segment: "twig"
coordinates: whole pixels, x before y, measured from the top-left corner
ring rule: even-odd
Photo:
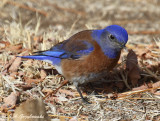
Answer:
[[[131,88],[128,83],[127,76],[128,74],[127,73],[125,74],[124,75],[122,71],[120,71],[121,77],[122,75],[122,80],[125,84],[128,89],[132,89]]]
[[[48,97],[48,96],[52,94],[56,94],[59,89],[63,86],[67,84],[69,81],[68,80],[64,80],[58,88],[55,88],[57,89],[53,91],[48,93],[45,97],[42,98],[44,99]]]
[[[46,11],[38,10],[39,9],[29,7],[19,3],[12,1],[7,1],[8,4],[14,5],[19,7],[22,8],[35,12],[37,12],[45,16],[48,16],[48,13],[44,12]]]
[[[142,90],[135,91],[131,91],[123,93],[121,94],[124,96],[120,96],[116,99],[121,99],[126,98],[128,96],[139,93],[149,91],[160,88],[158,87],[154,87],[156,88],[150,88]],[[129,98],[127,98],[127,99],[128,99]]]
[[[77,117],[78,117],[80,113],[80,110],[84,107],[80,106],[79,110],[78,108]]]

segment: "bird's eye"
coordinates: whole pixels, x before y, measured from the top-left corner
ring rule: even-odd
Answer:
[[[115,40],[115,38],[111,33],[109,36],[110,41],[111,40]]]

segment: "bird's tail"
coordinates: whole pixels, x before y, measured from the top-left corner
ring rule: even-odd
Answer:
[[[32,59],[40,60],[53,64],[54,65],[58,65],[60,62],[61,61],[60,58],[53,57],[45,55],[29,55],[27,56],[16,56],[18,57]]]

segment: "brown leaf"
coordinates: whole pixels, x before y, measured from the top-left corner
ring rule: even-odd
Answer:
[[[64,114],[71,113],[75,113],[71,111],[67,111],[63,108],[59,107],[58,109],[57,107],[57,112],[60,113],[66,113]]]
[[[14,81],[15,80],[17,75],[18,75],[18,72],[12,72],[11,74],[10,72],[9,79],[10,81]]]
[[[160,92],[156,92],[153,94],[160,96]]]
[[[68,121],[78,121],[78,119],[75,115],[75,117],[73,117]]]
[[[21,103],[19,107],[17,107],[13,116],[15,121],[50,121],[50,118],[49,118],[47,113],[46,112],[45,106],[42,99],[38,98],[39,99],[32,99],[28,100],[25,102]]]
[[[154,88],[156,89],[151,90],[152,93],[155,93],[157,89],[156,88],[160,88],[160,81],[159,81],[157,82],[156,82],[152,84],[152,88]]]
[[[4,44],[5,46],[9,46],[10,44],[10,42],[6,41],[0,41],[0,44]]]
[[[8,63],[7,63],[2,71],[4,73],[6,73],[14,61],[15,61],[16,57],[14,56],[11,60],[10,59]]]
[[[24,68],[26,66],[34,66],[32,65],[34,60],[30,59],[29,59],[24,62],[26,63],[23,63]]]
[[[40,83],[39,82],[44,81],[41,79],[34,79],[26,78],[25,81],[28,85]]]
[[[1,95],[0,98],[0,104],[3,100],[2,96]]]
[[[9,51],[11,51],[15,53],[18,53],[22,51],[22,46],[23,48],[22,44],[17,44],[19,45],[10,45],[4,50]]]
[[[17,72],[19,66],[21,62],[21,58],[17,57],[12,64],[9,69],[9,72]]]
[[[138,66],[137,56],[133,50],[129,50],[129,52],[127,56],[126,65],[126,70],[128,73],[128,80],[131,81],[132,85],[135,86],[137,84],[138,80],[139,78],[140,80],[140,70]]]
[[[49,88],[46,88],[42,89],[42,92],[46,93],[50,93],[54,91],[53,90]]]
[[[41,36],[34,36],[33,41],[34,39],[34,46],[37,46],[38,44],[43,42],[43,37]]]
[[[10,109],[14,108],[15,105],[18,97],[20,94],[19,92],[14,93],[16,92],[12,92],[8,97],[4,98],[4,103],[1,107],[1,111],[4,111],[5,112]]]
[[[148,89],[148,85],[146,84],[143,85],[132,89],[134,91],[143,90]]]
[[[20,77],[24,75],[26,74],[22,71],[18,71],[18,76]]]
[[[63,96],[65,95],[59,95],[56,97],[51,96],[53,97],[49,97],[45,98],[45,101],[48,102],[55,102],[61,104],[62,104],[67,101],[69,100],[65,97]]]
[[[0,41],[0,50],[4,49],[5,48],[8,47],[10,45],[10,43],[6,41]],[[1,52],[1,51],[0,51]],[[2,52],[3,52],[3,51]]]
[[[160,87],[160,81],[157,82],[152,84],[153,89],[154,88],[156,88]]]
[[[32,89],[34,87],[32,85],[24,84],[18,84],[14,86],[19,87],[23,89],[24,91]]]
[[[42,80],[46,78],[47,75],[45,70],[42,69],[40,72],[40,75]]]
[[[74,93],[69,90],[61,89],[60,89],[57,91],[66,95],[69,95],[74,97],[76,95]]]

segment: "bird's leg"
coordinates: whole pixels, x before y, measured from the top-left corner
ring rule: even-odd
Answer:
[[[86,100],[83,96],[78,86],[76,86],[76,88],[83,102],[87,103],[88,104],[92,104]]]

